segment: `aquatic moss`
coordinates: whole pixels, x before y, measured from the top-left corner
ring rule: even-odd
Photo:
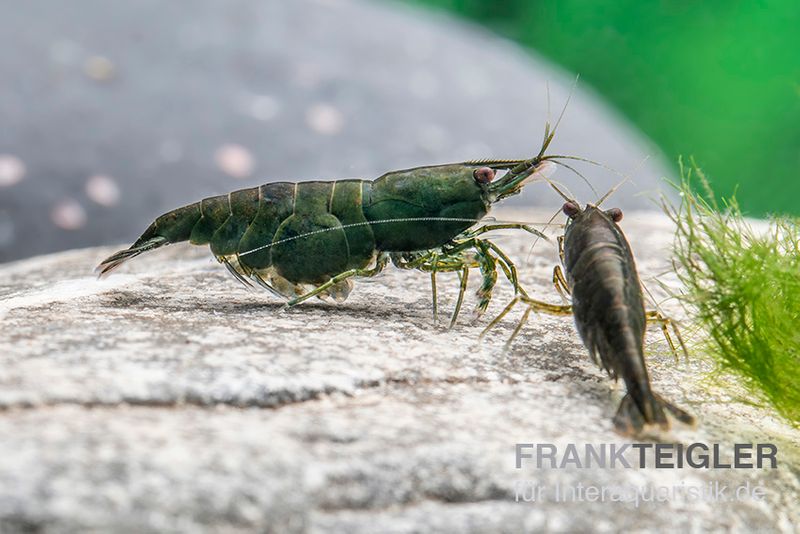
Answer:
[[[786,217],[772,217],[764,228],[755,228],[745,220],[735,198],[718,203],[703,172],[693,162],[688,168],[681,165],[681,183],[677,185],[682,200],[679,207],[665,206],[677,227],[675,242],[675,270],[685,289],[680,298],[705,334],[701,343],[723,368],[740,376],[755,400],[766,401],[795,426],[800,426],[800,220]],[[693,189],[693,181],[699,182],[702,194]]]

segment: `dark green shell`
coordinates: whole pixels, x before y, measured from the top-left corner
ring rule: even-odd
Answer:
[[[445,244],[485,215],[487,208],[483,197],[484,191],[472,176],[473,166],[454,165],[421,168],[389,173],[375,180],[349,180],[272,183],[211,198],[174,210],[158,218],[131,248],[163,238],[170,243],[188,240],[195,245],[208,244],[216,257],[236,257],[244,270],[257,271],[272,267],[283,277],[293,283],[321,283],[346,270],[368,266],[378,251],[403,252],[431,249]]]
[[[279,182],[260,186],[256,188],[259,195],[259,207],[255,218],[251,221],[238,246],[238,253],[250,252],[239,258],[240,263],[244,266],[251,269],[263,269],[271,266],[272,247],[262,248],[266,245],[272,243],[276,232],[281,222],[292,214],[294,207],[295,183]]]
[[[473,177],[473,168],[460,165],[449,165],[414,169],[389,173],[372,182],[371,193],[363,209],[368,220],[372,221],[377,247],[381,250],[400,252],[431,249],[443,245],[474,224],[486,214],[487,208],[482,196],[482,190]],[[442,219],[462,219],[448,221]]]
[[[288,280],[322,283],[333,275],[345,271],[351,260],[347,238],[341,222],[332,210],[336,182],[306,182],[297,184],[293,213],[282,221],[273,238],[272,263],[281,275]],[[357,260],[360,266],[366,266],[372,256],[371,251],[368,257],[351,258]],[[374,245],[369,235],[370,243]]]

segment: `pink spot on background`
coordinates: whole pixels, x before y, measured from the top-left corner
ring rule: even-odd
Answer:
[[[89,177],[85,185],[85,190],[88,197],[94,202],[103,206],[110,207],[118,204],[120,196],[120,191],[118,186],[114,180],[110,177],[105,175],[94,175]]]
[[[215,161],[219,169],[230,176],[236,178],[245,178],[251,175],[255,166],[255,161],[253,156],[249,150],[242,146],[237,144],[225,144],[217,149],[214,156]]]
[[[331,135],[339,133],[342,129],[344,124],[344,117],[340,110],[329,104],[320,103],[313,106],[308,109],[306,115],[306,122],[312,130],[318,133],[326,135]]]
[[[26,172],[25,164],[18,157],[8,154],[0,154],[0,187],[7,187],[15,184],[22,180]]]
[[[79,229],[85,225],[87,220],[87,216],[83,207],[76,201],[72,199],[64,199],[55,205],[52,209],[50,215],[52,222],[60,228],[67,230],[75,230]]]

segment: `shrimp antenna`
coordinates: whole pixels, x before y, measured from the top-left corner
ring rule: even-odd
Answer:
[[[622,172],[608,165],[586,158],[577,156],[565,155],[547,155],[544,159],[552,160],[561,159],[565,159],[579,161],[591,164],[606,170],[621,177],[625,177],[627,175]]]
[[[605,200],[606,200],[620,187],[630,179],[627,177],[615,185],[601,198],[597,202],[595,206],[599,208]]]
[[[555,124],[551,131],[550,126],[549,117],[546,123],[544,140],[539,154],[538,154],[537,158],[542,158],[549,145],[552,141],[568,106],[578,82],[580,76],[576,76],[568,95],[567,99]],[[548,86],[548,116],[549,114],[549,84]]]
[[[573,202],[577,202],[576,198],[577,198],[566,185],[562,182],[556,180],[552,180],[552,183],[557,185],[561,187],[571,199]]]
[[[598,207],[620,187],[627,181],[631,181],[630,174],[622,174],[623,180],[617,184],[613,187],[600,199],[598,201],[596,205]],[[649,155],[646,155],[637,166],[633,169],[632,174],[638,171],[650,157]]]
[[[546,120],[545,125],[544,136],[542,146],[546,146],[548,142],[549,131],[550,127],[551,111],[551,98],[549,85],[549,81],[546,81]]]
[[[584,182],[591,190],[595,196],[599,196],[599,194],[596,189],[595,189],[587,178],[573,167],[569,165],[559,161],[547,157],[547,161],[550,161],[567,169],[574,173],[581,178]]]
[[[579,75],[576,75],[575,79],[571,87],[566,101],[556,122],[554,126],[550,136],[550,141],[553,138],[565,114],[567,108],[570,102],[578,83],[579,79]]]
[[[565,201],[570,202],[577,204],[577,201],[572,198],[565,193],[557,186],[555,182],[549,179],[545,178],[547,182]],[[563,184],[558,184],[563,186],[564,188]]]
[[[541,238],[541,236],[536,236],[534,241],[529,250],[528,254],[526,258],[526,264],[530,264],[532,254],[535,247]],[[542,224],[538,223],[543,227],[543,231],[547,227],[554,225],[553,221],[556,219],[561,212],[561,210],[557,210],[550,218],[547,223]],[[557,223],[556,222],[555,226],[563,227],[563,224]]]
[[[565,201],[574,203],[574,204],[578,205],[576,201],[571,198],[571,194],[564,193],[557,185],[560,185],[569,192],[568,188],[562,184],[558,184],[558,183],[545,177],[544,179]],[[538,235],[532,246],[526,259],[526,262],[529,262],[532,251],[535,245],[538,243],[539,238]],[[559,214],[561,210],[557,210],[554,214],[548,221],[547,226],[551,224]]]

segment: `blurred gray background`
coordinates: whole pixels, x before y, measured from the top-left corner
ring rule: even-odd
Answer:
[[[389,2],[344,0],[303,0],[287,1],[141,0],[134,2],[29,0],[25,2],[1,0],[0,14],[0,262],[75,247],[132,241],[160,213],[201,198],[270,181],[377,176],[391,169],[488,157],[526,157],[538,152],[547,111],[546,83],[550,89],[553,117],[560,113],[575,77],[472,25]],[[584,156],[634,176],[610,203],[625,208],[652,208],[650,197],[667,171],[655,146],[632,129],[579,83],[550,152]],[[540,183],[508,202],[558,206],[558,199]],[[620,180],[616,174],[579,163],[600,193]],[[583,201],[595,197],[577,178],[561,170],[558,176]]]

